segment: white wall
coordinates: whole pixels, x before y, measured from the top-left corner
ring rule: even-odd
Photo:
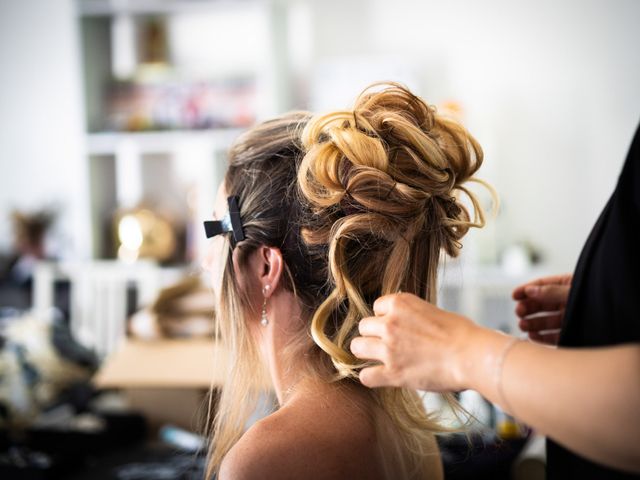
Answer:
[[[35,209],[54,204],[60,205],[61,212],[57,235],[58,251],[66,255],[88,256],[91,244],[90,237],[86,166],[83,156],[83,135],[81,91],[75,18],[72,0],[0,0],[0,250],[10,248],[11,236],[9,213],[12,208]]]
[[[493,182],[501,197],[503,209],[494,227],[476,235],[488,249],[498,250],[512,242],[527,238],[544,249],[551,270],[572,270],[583,242],[614,186],[640,115],[640,29],[636,26],[640,15],[640,2],[633,0],[542,0],[518,2],[503,0],[464,1],[360,0],[327,0],[312,3],[314,26],[314,64],[324,73],[333,69],[329,91],[335,91],[335,85],[344,85],[337,98],[345,91],[364,87],[362,59],[368,59],[370,73],[390,71],[392,78],[407,82],[431,103],[454,99],[463,104],[466,124],[485,148],[486,162],[479,175]],[[327,96],[315,94],[322,106]]]

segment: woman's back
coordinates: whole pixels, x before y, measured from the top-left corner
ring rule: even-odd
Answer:
[[[435,437],[431,438],[430,453],[425,459],[424,468],[414,473],[406,471],[409,460],[402,446],[401,436],[388,416],[361,387],[316,384],[297,395],[292,395],[287,404],[274,413],[254,424],[224,458],[219,475],[220,479],[286,478],[325,479],[375,479],[384,480],[408,478],[433,479],[442,478],[442,467]]]

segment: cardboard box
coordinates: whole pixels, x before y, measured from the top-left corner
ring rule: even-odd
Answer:
[[[123,391],[131,408],[141,412],[148,419],[152,436],[162,424],[170,423],[189,430],[198,431],[206,418],[207,402],[207,393],[211,386],[218,387],[222,385],[227,366],[227,359],[225,350],[213,340],[197,339],[167,339],[150,341],[127,339],[120,348],[107,358],[102,367],[94,377],[94,384],[100,389],[118,389]]]

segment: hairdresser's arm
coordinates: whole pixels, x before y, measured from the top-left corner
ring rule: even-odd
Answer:
[[[366,368],[361,373],[361,382],[371,387],[390,385],[434,391],[454,391],[474,389],[521,420],[582,456],[618,469],[640,472],[640,424],[637,420],[640,409],[640,344],[594,349],[557,349],[525,341],[513,342],[512,337],[478,326],[465,317],[442,310],[410,294],[397,294],[379,298],[374,307],[376,315],[360,321],[360,336],[353,340],[351,348],[358,357],[379,360],[383,365]]]

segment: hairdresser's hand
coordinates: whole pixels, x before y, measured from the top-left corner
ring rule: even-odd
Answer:
[[[439,392],[463,390],[470,387],[467,367],[482,350],[482,338],[494,333],[475,324],[466,317],[442,310],[414,295],[405,293],[383,296],[374,303],[375,317],[367,317],[360,321],[359,331],[362,336],[351,341],[351,350],[359,358],[377,360],[383,364],[363,369],[360,374],[361,382],[368,387],[387,386],[398,386]]]
[[[512,294],[513,299],[517,301],[515,312],[520,319],[519,325],[520,329],[528,333],[531,339],[539,342],[556,345],[558,341],[563,318],[572,280],[572,274],[565,274],[540,278],[515,288]]]

